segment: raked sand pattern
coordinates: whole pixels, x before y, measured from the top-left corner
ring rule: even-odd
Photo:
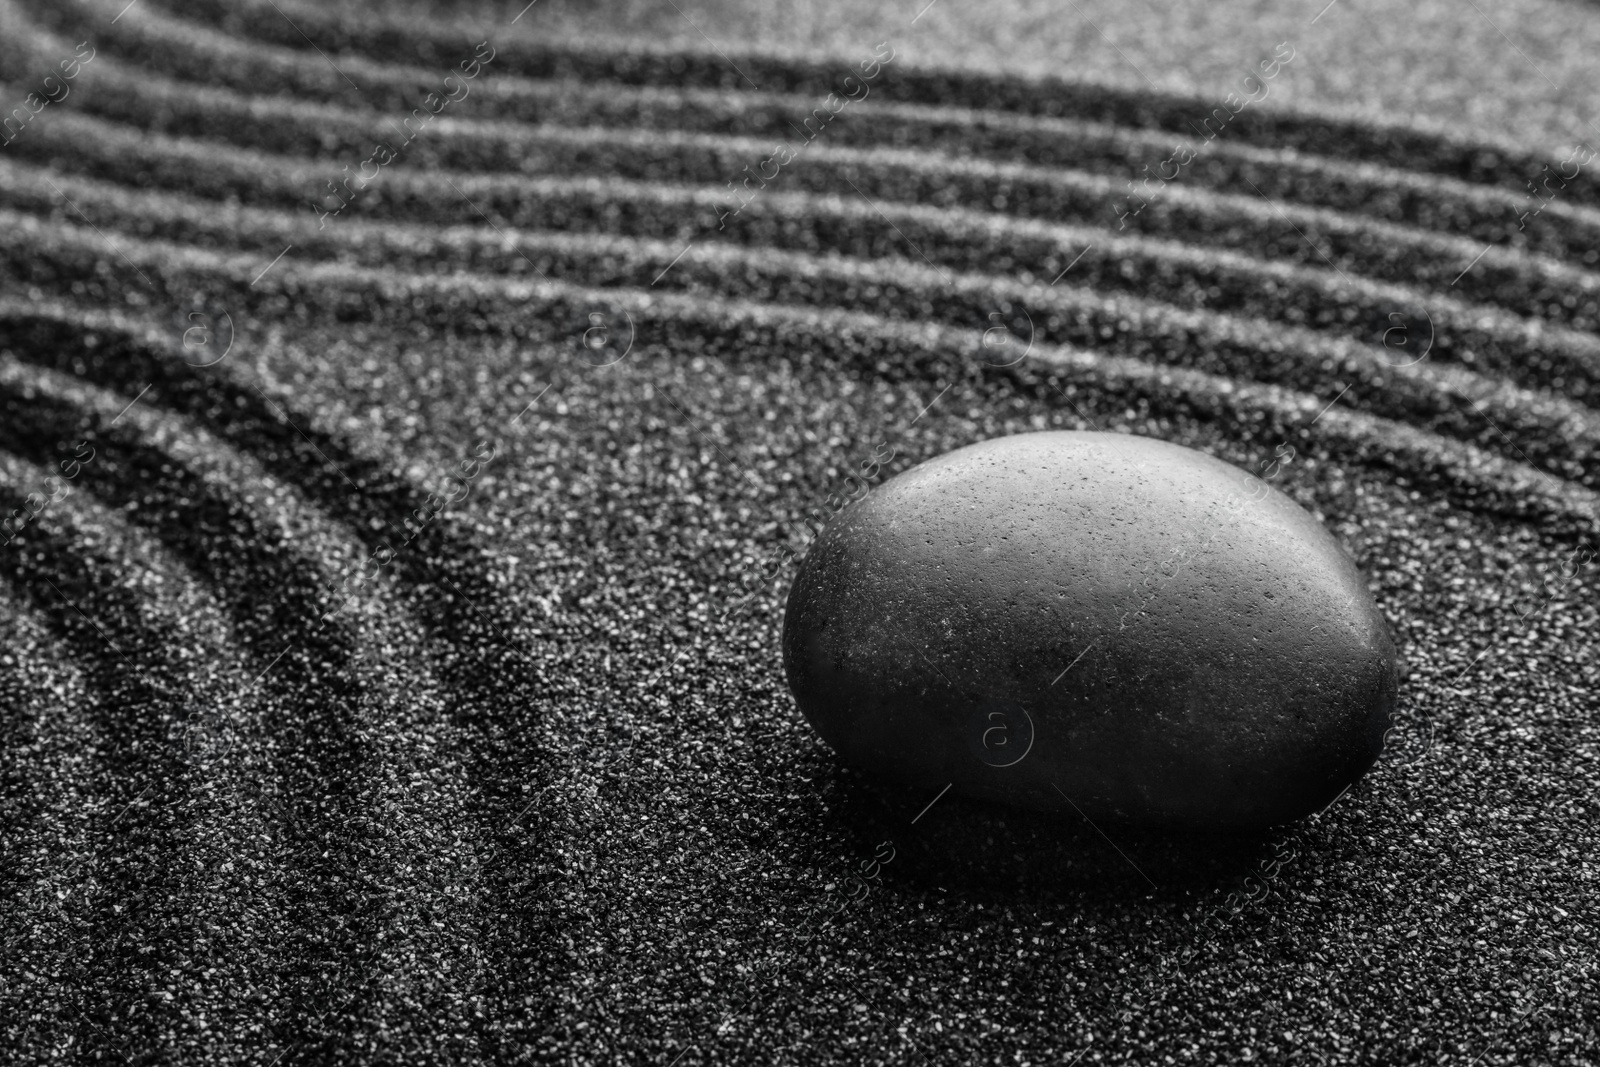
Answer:
[[[483,32],[307,2],[0,0],[0,280],[0,745],[0,1045],[11,1062],[416,1063],[1593,1063],[1596,1055],[1600,464],[1600,164],[1316,114],[916,67],[876,41],[836,60],[546,42],[537,12]],[[1187,842],[886,789],[843,770],[799,718],[784,686],[776,639],[794,556],[867,463],[882,476],[984,437],[1047,428],[1121,429],[1203,448],[1266,477],[1324,518],[1368,574],[1407,659],[1401,714],[1379,767],[1320,817],[1257,841]]]

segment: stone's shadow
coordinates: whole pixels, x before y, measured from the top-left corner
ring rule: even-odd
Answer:
[[[1222,895],[1275,856],[1275,848],[1296,832],[1290,825],[1251,835],[1168,832],[1088,820],[1074,812],[1038,812],[973,800],[949,791],[935,801],[938,789],[915,789],[882,781],[835,763],[823,785],[830,817],[841,835],[853,839],[863,861],[873,857],[885,841],[893,845],[895,860],[883,866],[883,877],[908,889],[952,893],[987,905],[1105,902],[1119,907],[1149,897],[1178,906]]]

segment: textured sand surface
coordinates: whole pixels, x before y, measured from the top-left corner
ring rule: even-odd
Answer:
[[[421,4],[389,8],[283,0],[0,0],[0,103],[25,110],[0,154],[0,492],[31,517],[0,540],[0,1050],[14,1062],[415,1063],[1596,1063],[1600,474],[1600,158],[1573,169],[1588,122],[1600,12],[1585,4],[1419,5],[1409,23],[1352,0],[1327,9],[1087,4],[889,9]],[[783,683],[777,636],[793,558],[859,464],[892,450],[885,474],[983,438],[1050,427],[1159,435],[1260,472],[1323,519],[1365,571],[1407,659],[1400,718],[1380,765],[1321,816],[1257,840],[1182,840],[887,789],[843,769],[800,719]],[[1285,39],[1295,57],[1209,141],[1195,129]],[[876,53],[894,48],[862,99],[827,108]]]

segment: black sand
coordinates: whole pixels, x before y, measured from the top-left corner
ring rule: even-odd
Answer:
[[[0,1045],[15,1062],[422,1063],[1595,1063],[1597,567],[1600,189],[1587,169],[1523,226],[1524,182],[1553,160],[1491,142],[1303,112],[1244,110],[1120,232],[1112,206],[1211,100],[891,64],[808,145],[795,131],[858,62],[707,53],[553,45],[519,26],[472,83],[325,226],[305,203],[362,160],[488,35],[311,4],[108,3],[5,0],[0,66],[9,103],[90,37],[96,56],[0,153],[0,473],[7,509],[56,495],[1,551]],[[847,471],[889,444],[893,471],[984,437],[1041,428],[1092,428],[1162,436],[1253,468],[1293,447],[1275,482],[1323,518],[1367,573],[1407,657],[1401,720],[1380,766],[1317,819],[1255,840],[1180,840],[885,789],[843,769],[795,714],[776,645],[792,551]],[[784,139],[800,151],[722,230],[729,183]],[[999,323],[1032,350],[1013,368],[983,366],[982,331]],[[893,851],[854,900],[848,873]]]

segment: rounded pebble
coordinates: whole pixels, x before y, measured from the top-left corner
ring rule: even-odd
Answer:
[[[1375,761],[1397,697],[1397,654],[1388,628],[1353,561],[1312,515],[1261,479],[1203,453],[1151,438],[1091,432],[1044,432],[1006,437],[959,449],[894,477],[833,517],[800,568],[789,597],[782,644],[788,681],[803,714],[845,760],[898,780],[1008,803],[1155,826],[1244,831],[1293,820],[1325,807]]]

